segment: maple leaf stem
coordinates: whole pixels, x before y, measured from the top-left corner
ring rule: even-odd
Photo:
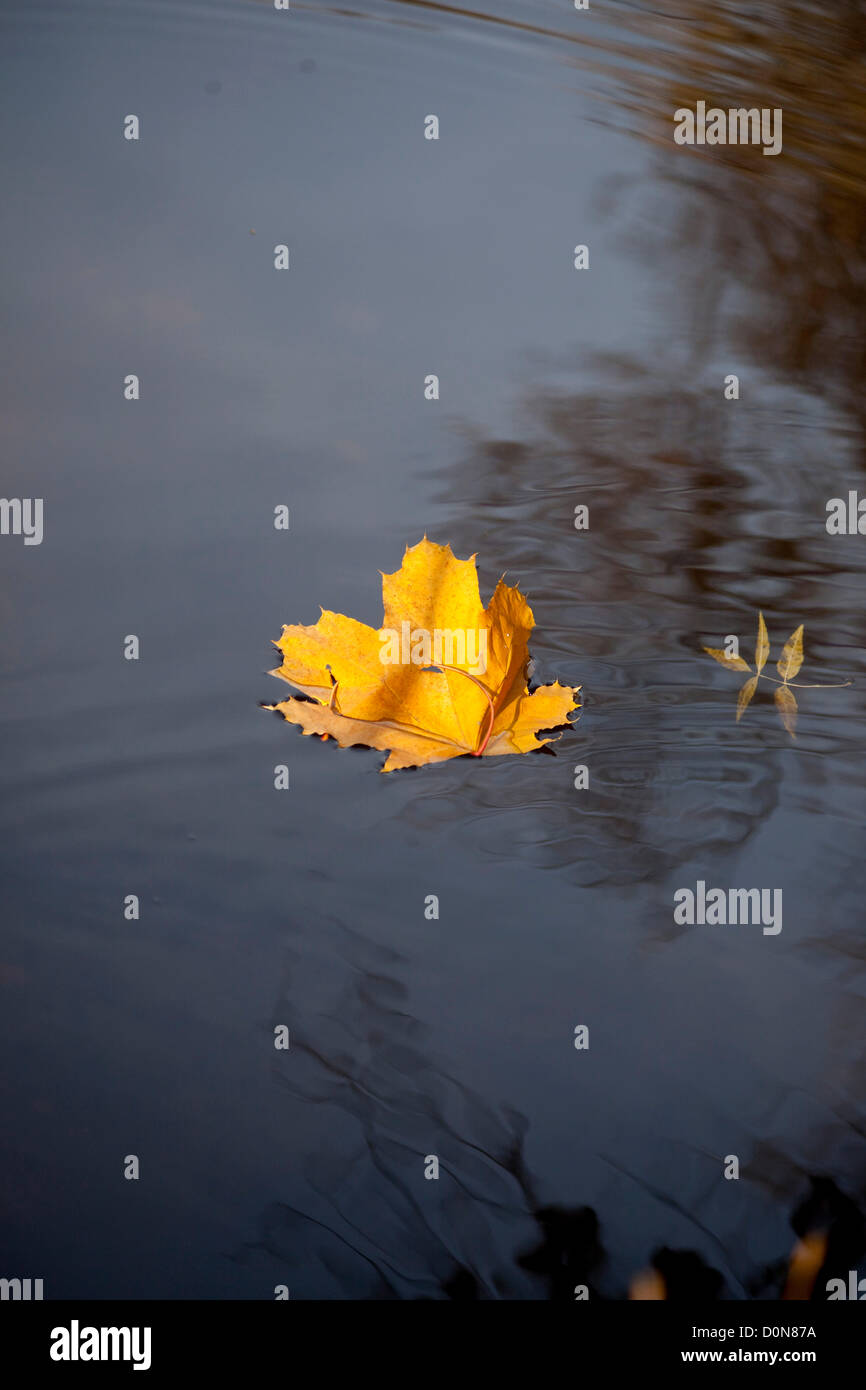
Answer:
[[[334,676],[329,663],[326,667],[332,681],[332,687],[329,698],[328,705],[328,709],[332,711],[336,709],[336,698],[339,686],[339,682]]]
[[[422,668],[422,672],[431,672],[436,673],[441,670],[449,670],[467,677],[481,690],[488,702],[489,708],[489,717],[487,731],[481,746],[472,752],[472,756],[482,756],[488,744],[492,731],[495,718],[495,708],[489,692],[483,684],[474,676],[458,667],[444,663],[439,663],[433,666]]]

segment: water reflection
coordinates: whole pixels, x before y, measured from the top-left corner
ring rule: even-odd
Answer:
[[[303,1168],[303,1209],[278,1201],[263,1215],[263,1238],[245,1254],[266,1252],[301,1285],[303,1297],[374,1297],[413,1298],[447,1286],[455,1265],[488,1297],[506,1296],[514,1281],[500,1279],[497,1268],[508,1247],[502,1242],[524,1226],[535,1197],[523,1153],[526,1119],[511,1110],[498,1110],[432,1059],[427,1029],[411,1014],[405,980],[406,955],[336,920],[318,920],[305,949],[292,958],[274,1016],[293,1018],[292,1048],[278,1067],[287,1094],[308,1109],[339,1113],[338,1139],[320,1147],[313,1141]],[[442,1168],[440,1180],[424,1180],[425,1158],[433,1152]]]
[[[539,625],[532,644],[539,681],[557,677],[583,685],[586,706],[577,727],[554,750],[566,764],[556,777],[532,763],[473,786],[472,840],[487,853],[513,853],[516,844],[534,865],[568,867],[580,883],[638,881],[700,849],[719,852],[741,844],[777,805],[780,743],[771,693],[755,695],[753,725],[736,725],[720,679],[704,667],[700,645],[733,631],[747,644],[758,604],[774,630],[790,630],[802,616],[828,682],[862,669],[859,561],[832,549],[817,510],[811,523],[794,507],[792,480],[806,482],[819,467],[832,488],[825,461],[799,457],[787,467],[787,505],[780,507],[772,414],[747,410],[746,424],[718,391],[670,385],[676,373],[663,359],[651,374],[631,364],[602,363],[607,390],[540,391],[526,403],[522,437],[500,441],[469,431],[464,457],[442,477],[442,501],[453,506],[457,550],[479,550],[479,567],[489,580],[505,569],[527,589]],[[820,752],[843,754],[861,742],[862,692],[823,691],[805,708],[799,736]],[[465,782],[458,776],[443,781],[413,809],[420,825],[457,815]],[[579,762],[592,767],[592,796],[576,793],[570,771]],[[575,498],[590,506],[590,531],[576,534],[570,523]],[[814,810],[822,804],[817,786],[809,800]]]
[[[650,80],[638,79],[641,112],[650,113],[653,132],[663,139],[668,113],[703,98],[710,104],[780,108],[784,111],[784,157],[776,159],[756,158],[753,148],[721,145],[667,169],[694,193],[693,214],[683,225],[677,253],[696,271],[700,262],[711,292],[692,296],[694,327],[699,313],[704,325],[693,339],[707,346],[727,329],[734,347],[765,370],[777,373],[807,393],[826,397],[851,417],[862,463],[864,348],[860,327],[864,311],[866,242],[866,16],[857,0],[835,6],[831,17],[803,0],[765,4],[756,10],[728,2],[707,7],[694,0],[675,0],[667,9],[664,62]],[[708,256],[714,272],[706,275]]]
[[[676,1301],[709,1301],[720,1298],[827,1298],[827,1280],[848,1277],[866,1258],[866,1220],[858,1205],[829,1178],[796,1169],[787,1159],[760,1145],[741,1178],[750,1185],[774,1188],[783,1201],[800,1192],[791,1209],[789,1248],[768,1264],[755,1268],[739,1249],[721,1250],[722,1270],[695,1249],[662,1246],[647,1252],[648,1270],[624,1279],[607,1246],[603,1218],[590,1206],[568,1208],[539,1201],[539,1184],[526,1159],[527,1121],[511,1110],[499,1110],[452,1075],[431,1054],[429,1033],[412,1014],[401,977],[406,958],[336,921],[315,922],[318,949],[293,956],[274,1015],[283,1019],[289,1009],[298,1024],[294,1049],[278,1066],[286,1094],[305,1106],[336,1111],[347,1123],[337,1149],[332,1140],[307,1154],[299,1203],[276,1201],[261,1216],[259,1237],[232,1255],[240,1263],[258,1262],[302,1298],[433,1299],[452,1300],[531,1298],[574,1302],[577,1290],[593,1300],[650,1297]],[[795,1279],[796,1238],[812,1241],[812,1254]],[[432,1147],[442,1164],[438,1181],[426,1181],[422,1175]],[[678,1198],[646,1185],[646,1196],[679,1206]]]

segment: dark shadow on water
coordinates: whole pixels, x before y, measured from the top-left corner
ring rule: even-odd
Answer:
[[[257,1262],[300,1298],[431,1299],[465,1300],[538,1299],[573,1302],[579,1285],[590,1299],[627,1299],[640,1269],[623,1281],[608,1264],[623,1265],[604,1237],[605,1218],[590,1207],[546,1203],[525,1155],[528,1121],[512,1109],[498,1107],[459,1080],[431,1052],[429,1030],[412,1015],[402,975],[407,958],[330,918],[316,921],[305,950],[291,955],[273,1017],[295,1019],[292,1048],[274,1067],[291,1113],[303,1114],[309,1140],[302,1171],[286,1177],[293,1198],[275,1201],[262,1213],[258,1237],[230,1256],[239,1263]],[[817,1233],[826,1239],[826,1255],[808,1276],[812,1298],[825,1298],[827,1279],[847,1277],[866,1257],[866,1225],[860,1200],[844,1193],[833,1179],[809,1173],[756,1141],[753,1160],[741,1172],[741,1183],[770,1191],[791,1213],[791,1230],[798,1239]],[[744,1270],[736,1286],[696,1249],[647,1244],[647,1264],[668,1301],[783,1297],[794,1241],[768,1266],[757,1265],[726,1236],[716,1244],[727,1268]],[[422,1173],[433,1151],[440,1163],[439,1179],[426,1181]],[[676,1178],[672,1173],[662,1200],[677,1209]],[[318,1143],[315,1114],[329,1121]],[[635,1207],[637,1231],[644,1220]]]

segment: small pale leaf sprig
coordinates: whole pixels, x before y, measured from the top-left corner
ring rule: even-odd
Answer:
[[[802,666],[804,657],[803,644],[804,625],[800,625],[788,639],[776,666],[781,680],[763,671],[770,653],[770,641],[763,613],[759,612],[758,631],[755,654],[755,671],[742,657],[729,654],[721,649],[703,647],[705,651],[729,670],[750,671],[750,675],[738,693],[736,721],[740,720],[752,699],[760,679],[771,681],[777,686],[774,696],[776,707],[786,731],[794,738],[798,714],[798,703],[792,689],[841,688],[853,684],[850,680],[837,684],[804,684],[793,681]]]

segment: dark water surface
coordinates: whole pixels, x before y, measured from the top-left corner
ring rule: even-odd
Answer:
[[[270,1298],[280,1282],[297,1298],[443,1297],[456,1271],[483,1297],[541,1298],[538,1208],[593,1209],[604,1255],[586,1275],[597,1293],[618,1298],[658,1246],[697,1252],[735,1299],[776,1291],[766,1270],[791,1250],[791,1213],[821,1174],[862,1207],[866,1189],[863,920],[865,539],[826,534],[825,501],[863,486],[866,259],[866,22],[857,6],[753,5],[595,3],[583,14],[562,0],[479,0],[471,12],[431,3],[294,4],[287,15],[248,0],[18,3],[0,12],[6,348],[1,373],[5,497],[44,497],[44,543],[0,537],[3,704],[2,1274],[44,1278],[46,1297]],[[286,694],[267,674],[282,623],[317,621],[319,605],[379,624],[380,579],[424,533],[478,559],[485,600],[503,570],[530,596],[538,679],[581,684],[585,708],[556,754],[457,762],[381,778],[381,755],[310,740],[257,705]],[[750,661],[760,607],[774,647],[805,623],[804,681],[855,684],[802,692],[796,742],[781,728],[768,684],[736,724],[737,679],[700,651],[738,633]],[[784,154],[674,146],[672,110],[699,100],[784,108]],[[784,928],[675,926],[672,894],[696,884],[784,889]],[[140,375],[141,401],[123,400],[123,376]],[[290,273],[273,270],[275,244],[290,245]],[[590,272],[572,269],[575,244],[590,245]],[[141,921],[124,921],[125,895],[140,895]],[[290,533],[272,528],[277,504],[291,507]],[[291,1051],[274,1052],[277,1024],[291,1027]],[[140,141],[122,139],[128,112],[141,118]],[[427,374],[441,376],[440,402],[423,399]],[[740,400],[723,399],[725,374],[740,375]],[[740,1156],[740,1182],[721,1178],[728,1154]],[[590,530],[574,531],[575,504],[590,506]],[[440,1181],[423,1180],[426,1154],[439,1155]],[[422,138],[428,112],[441,119],[439,142]],[[126,635],[140,637],[140,661],[123,660]],[[291,790],[273,789],[278,763],[290,766]],[[440,920],[424,920],[426,895],[440,896]],[[575,764],[590,768],[590,789],[574,790]],[[128,1154],[142,1164],[137,1184],[122,1177]],[[580,1023],[590,1026],[589,1052],[572,1046]]]

